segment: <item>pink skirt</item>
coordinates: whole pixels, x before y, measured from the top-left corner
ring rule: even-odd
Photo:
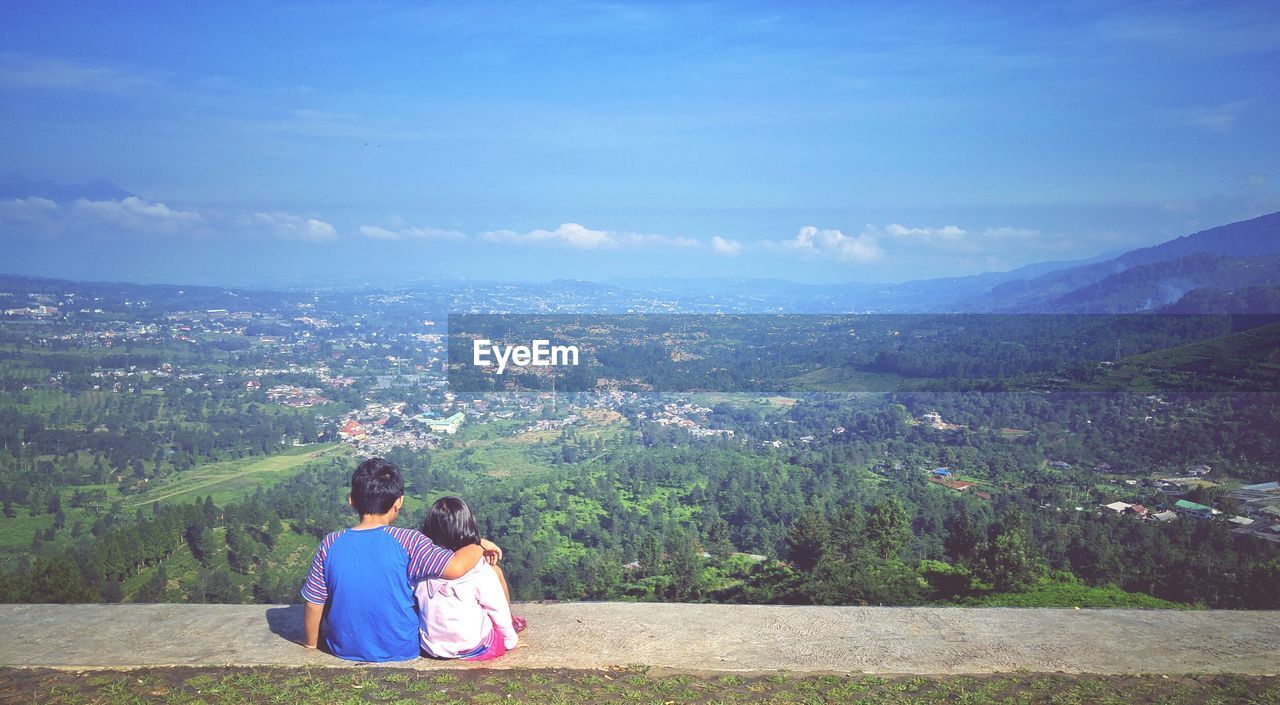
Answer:
[[[506,652],[504,637],[497,627],[496,622],[493,622],[493,628],[486,642],[479,647],[481,650],[473,655],[462,657],[462,660],[473,661],[483,661],[492,660],[503,656]]]

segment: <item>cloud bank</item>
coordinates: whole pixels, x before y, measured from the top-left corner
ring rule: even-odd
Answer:
[[[297,240],[309,242],[325,242],[337,239],[338,233],[335,227],[329,223],[318,219],[281,212],[255,212],[249,220],[253,225],[278,238],[288,240]]]
[[[719,254],[734,256],[738,255],[742,250],[744,246],[740,242],[723,238],[719,235],[711,237],[711,246],[713,251]]]
[[[153,84],[151,79],[113,67],[75,62],[57,58],[0,51],[0,85],[9,88],[54,91],[79,91],[95,93],[123,93]]]
[[[564,223],[553,230],[540,229],[524,232],[519,232],[507,229],[488,231],[479,234],[479,239],[490,242],[521,244],[554,244],[582,250],[599,250],[629,247],[658,246],[685,248],[699,246],[699,242],[691,238],[591,229],[576,223]]]
[[[126,234],[153,235],[173,235],[202,232],[206,229],[207,222],[198,212],[172,208],[163,203],[132,196],[117,200],[92,200],[81,198],[67,204],[61,204],[45,197],[31,196],[0,201],[0,232],[7,235],[47,237],[69,234],[86,234],[100,237]]]
[[[985,262],[987,267],[994,267],[1012,254],[1027,255],[1049,251],[1055,241],[1028,227],[1002,226],[969,229],[953,224],[937,226],[890,223],[884,226],[866,225],[852,235],[840,229],[805,225],[787,239],[738,240],[718,235],[696,238],[593,228],[569,221],[551,229],[499,229],[470,233],[455,229],[413,225],[394,215],[378,223],[353,224],[347,234],[320,215],[267,210],[238,213],[203,212],[134,196],[114,200],[80,198],[68,202],[37,196],[0,200],[0,235],[12,238],[32,237],[50,238],[82,236],[98,239],[198,236],[221,236],[229,238],[269,238],[312,245],[333,242],[435,243],[440,245],[514,250],[538,247],[590,252],[686,251],[700,256],[751,259],[750,267],[784,255],[812,265],[867,265],[884,262],[946,261]]]
[[[795,252],[809,258],[832,257],[843,262],[867,263],[881,259],[883,251],[874,235],[865,233],[850,237],[837,229],[819,229],[814,226],[806,226],[801,228],[793,238],[772,244],[785,250]]]
[[[359,232],[366,237],[377,240],[423,240],[460,241],[466,239],[465,234],[455,230],[426,227],[408,227],[397,224],[391,228],[369,225],[364,225],[359,228]]]

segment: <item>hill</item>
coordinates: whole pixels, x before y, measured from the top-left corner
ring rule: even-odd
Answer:
[[[1253,286],[1229,290],[1202,288],[1187,292],[1177,301],[1158,310],[1159,313],[1181,314],[1259,314],[1280,311],[1280,285]]]
[[[1280,256],[1237,257],[1206,252],[1201,252],[1174,259],[1136,266],[1054,299],[1045,306],[1049,311],[1064,313],[1129,313],[1150,310],[1177,302],[1188,291],[1227,292],[1242,288],[1280,282]]]
[[[658,278],[618,279],[613,284],[630,290],[648,292],[675,301],[695,301],[733,311],[807,313],[860,312],[889,313],[1129,313],[1154,310],[1177,302],[1186,293],[1204,289],[1188,306],[1206,296],[1216,297],[1243,287],[1280,285],[1280,212],[1212,228],[1147,247],[1080,260],[1038,262],[1007,271],[889,283],[850,282],[837,284],[806,284],[774,279],[674,279]],[[1277,307],[1255,297],[1248,312],[1275,312]]]
[[[1279,283],[1272,257],[1280,254],[1280,212],[1262,216],[1201,231],[1150,247],[1133,250],[1104,261],[1052,271],[1041,275],[998,284],[987,291],[960,302],[958,309],[969,311],[1011,312],[1122,313],[1146,310],[1176,301],[1184,292],[1201,287],[1218,288],[1235,286],[1238,279],[1246,286]]]

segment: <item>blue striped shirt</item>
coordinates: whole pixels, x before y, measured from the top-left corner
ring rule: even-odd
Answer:
[[[437,546],[421,533],[412,529],[382,526],[368,529],[346,529],[327,535],[316,550],[308,577],[301,591],[303,598],[314,604],[327,604],[325,638],[326,645],[333,654],[345,659],[361,661],[392,661],[418,658],[418,617],[412,587],[418,580],[439,577],[454,553]]]

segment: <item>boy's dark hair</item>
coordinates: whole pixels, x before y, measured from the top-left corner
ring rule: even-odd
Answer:
[[[377,457],[363,461],[353,473],[351,481],[351,500],[353,508],[361,515],[381,515],[387,513],[404,493],[404,483],[401,471],[394,463]]]
[[[438,499],[432,506],[422,526],[422,532],[438,546],[455,551],[463,547],[480,543],[478,528],[472,513],[468,506],[459,497],[448,496]]]

